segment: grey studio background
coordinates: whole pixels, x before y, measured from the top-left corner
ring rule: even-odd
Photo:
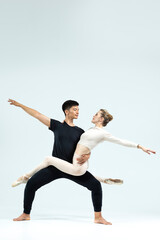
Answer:
[[[160,160],[159,155],[159,127],[160,117],[159,108],[160,98],[159,94],[160,86],[160,49],[159,45],[160,39],[159,27],[160,21],[159,11],[160,7],[159,1],[152,0],[124,1],[82,0],[34,1],[7,1],[0,1],[0,96],[1,111],[0,138],[0,158],[1,163],[0,174],[1,178],[0,211],[0,218],[11,218],[16,217],[22,213],[24,185],[12,189],[10,184],[20,176],[40,163],[46,156],[52,154],[53,134],[42,124],[28,115],[21,109],[9,105],[8,98],[14,99],[25,105],[35,109],[49,117],[63,121],[64,117],[61,108],[62,103],[68,99],[76,99],[80,104],[80,115],[75,124],[86,130],[92,126],[91,121],[93,114],[100,108],[106,108],[114,116],[114,120],[105,128],[115,136],[133,141],[157,151],[156,155],[150,156],[140,150],[125,147],[107,142],[100,145],[95,148],[89,161],[89,171],[96,175],[124,179],[124,186],[113,186],[103,185],[103,214],[108,220],[112,220],[114,216],[118,217],[138,215],[150,215],[159,216],[160,212],[159,204],[160,200],[159,179]],[[92,217],[93,210],[89,191],[70,181],[62,179],[47,185],[38,191],[33,205],[32,218],[39,217],[45,218],[70,214]]]

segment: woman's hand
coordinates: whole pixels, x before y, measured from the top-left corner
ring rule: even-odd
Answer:
[[[155,151],[144,147],[140,145],[138,145],[138,148],[142,149],[142,150],[148,154],[152,154],[150,153],[156,154],[156,152]]]
[[[11,99],[8,99],[8,103],[9,101],[10,105],[14,105],[19,107],[20,105],[21,104],[16,101]]]

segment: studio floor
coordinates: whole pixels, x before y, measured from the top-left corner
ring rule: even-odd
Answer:
[[[101,225],[93,223],[93,220],[85,217],[71,216],[64,215],[51,217],[46,216],[38,216],[29,221],[18,222],[14,222],[10,219],[0,219],[0,239],[5,240],[29,240],[36,239],[40,240],[43,239],[47,240],[54,239],[59,240],[63,239],[68,240],[96,239],[105,240],[140,240],[144,239],[147,240],[160,240],[160,218],[155,217],[140,217],[132,219],[131,218],[115,219],[117,218],[112,219],[112,226]]]

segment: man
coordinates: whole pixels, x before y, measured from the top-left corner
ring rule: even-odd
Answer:
[[[62,108],[65,114],[65,119],[63,123],[53,119],[49,118],[35,110],[23,105],[20,103],[11,99],[9,99],[10,104],[21,108],[30,115],[34,117],[40,121],[48,127],[54,134],[54,138],[55,138],[53,147],[52,156],[60,158],[69,162],[72,162],[72,158],[77,144],[79,140],[81,135],[84,131],[80,128],[74,125],[73,121],[78,118],[79,112],[79,105],[77,101],[69,100],[63,103]],[[103,218],[101,213],[102,203],[102,190],[100,182],[90,173],[87,171],[84,175],[80,176],[73,176],[65,173],[52,166],[48,167],[43,169],[38,172],[29,179],[26,185],[24,195],[24,210],[22,214],[17,218],[12,220],[17,221],[30,220],[30,214],[33,201],[35,196],[35,192],[41,187],[48,183],[60,178],[66,178],[71,180],[87,188],[91,191],[92,199],[94,210],[94,222],[103,224],[108,225],[112,224]],[[89,159],[90,154],[84,155],[78,160],[80,165]]]

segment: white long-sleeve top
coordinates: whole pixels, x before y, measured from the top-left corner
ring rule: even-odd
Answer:
[[[104,141],[109,141],[118,144],[128,147],[132,147],[136,148],[138,144],[131,142],[127,140],[118,138],[113,136],[108,132],[102,128],[96,127],[92,127],[82,134],[80,139],[78,143],[79,144],[83,145],[92,150],[95,146]]]

